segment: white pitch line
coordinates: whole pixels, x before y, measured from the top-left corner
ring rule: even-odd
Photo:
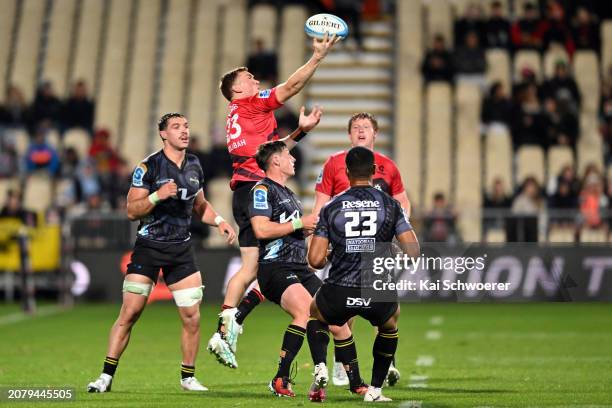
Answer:
[[[432,316],[430,320],[430,324],[436,326],[442,325],[444,321],[444,318],[441,316]]]
[[[416,366],[423,366],[428,367],[433,365],[435,361],[435,357],[428,355],[421,355],[417,357],[416,362]]]
[[[427,388],[428,386],[427,381],[429,377],[425,375],[411,375],[409,379],[409,383],[408,387],[411,388]]]
[[[425,337],[428,340],[438,340],[442,337],[442,333],[440,331],[436,330],[430,330],[426,332]]]
[[[399,408],[422,408],[422,402],[424,401],[402,401],[398,407]]]
[[[31,315],[20,312],[14,313],[4,316],[0,317],[0,326],[12,324],[31,319],[39,317],[43,317],[48,316],[58,313],[65,310],[57,306],[50,306],[46,307],[42,307],[37,310],[35,314]]]

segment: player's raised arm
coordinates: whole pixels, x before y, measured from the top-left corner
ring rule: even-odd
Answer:
[[[305,107],[301,106],[300,112],[298,126],[293,132],[284,138],[279,140],[284,142],[290,150],[311,130],[319,124],[323,111],[319,106],[315,105],[315,106],[309,115],[305,115]]]
[[[393,194],[393,198],[399,202],[401,207],[403,208],[406,213],[406,214],[409,218],[411,214],[411,204],[408,198],[406,191],[402,191],[404,192],[394,195]]]
[[[335,43],[336,43],[341,39],[334,34],[331,37],[326,34],[323,39],[313,39],[313,53],[310,59],[302,66],[295,71],[287,80],[287,81],[277,86],[276,91],[276,96],[279,102],[283,103],[301,91],[312,76],[321,62],[326,56]]]

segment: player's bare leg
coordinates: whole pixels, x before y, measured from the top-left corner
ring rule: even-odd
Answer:
[[[257,274],[259,251],[258,247],[240,247],[242,263],[240,268],[233,277],[229,280],[223,306],[223,310],[219,316],[219,323],[217,332],[213,334],[208,343],[207,349],[216,356],[219,362],[231,368],[237,368],[237,361],[235,355],[238,337],[242,332],[242,322],[245,315],[237,321],[238,306],[243,295],[246,290],[256,278]],[[257,288],[252,295],[257,296],[256,300],[260,301],[263,297]],[[254,301],[251,306],[256,304]]]
[[[199,308],[202,297],[202,285],[201,274],[198,272],[190,275],[179,281],[169,286],[178,307],[178,311],[182,322],[181,343],[182,356],[181,371],[181,385],[183,389],[190,391],[207,391],[207,388],[200,384],[195,377],[195,363],[198,351],[200,338],[200,315]]]
[[[147,299],[153,285],[153,281],[144,275],[133,274],[129,274],[125,279],[124,283],[123,302],[117,319],[110,330],[108,347],[104,365],[103,372],[98,379],[88,384],[88,392],[107,392],[111,390],[112,381],[119,359],[129,343],[132,328],[139,318],[146,305]]]

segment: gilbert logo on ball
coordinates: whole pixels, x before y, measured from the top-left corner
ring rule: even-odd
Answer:
[[[329,33],[330,36],[334,34],[338,37],[345,39],[348,34],[348,25],[344,20],[334,15],[322,13],[314,15],[308,18],[305,23],[305,31],[308,36],[315,38],[324,38],[325,33]]]

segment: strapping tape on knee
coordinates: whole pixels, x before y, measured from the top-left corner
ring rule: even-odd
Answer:
[[[148,297],[152,290],[153,285],[152,284],[136,282],[128,281],[123,281],[123,292],[127,292],[142,295]]]
[[[175,302],[178,307],[189,307],[194,305],[200,301],[203,297],[203,290],[204,286],[200,286],[196,287],[171,291],[175,301]]]

